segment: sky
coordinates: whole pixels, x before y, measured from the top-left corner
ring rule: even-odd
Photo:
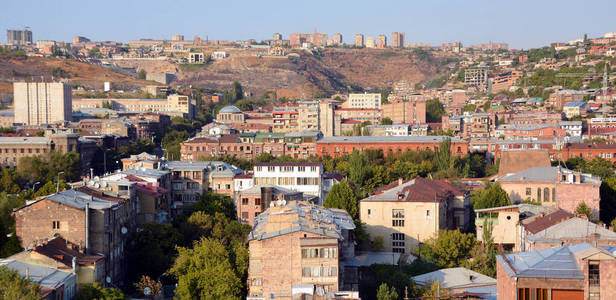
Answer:
[[[203,39],[222,40],[271,39],[274,32],[280,32],[286,40],[293,32],[313,32],[315,28],[327,34],[342,33],[344,43],[353,43],[353,34],[362,33],[367,37],[386,33],[389,40],[393,31],[406,32],[406,43],[428,43],[436,45],[442,42],[461,41],[465,46],[493,41],[509,43],[510,48],[525,49],[544,46],[552,42],[564,42],[582,37],[585,32],[590,37],[598,37],[607,32],[616,32],[616,0],[522,0],[518,1],[490,0],[410,0],[402,1],[374,0],[316,0],[302,1],[294,0],[280,1],[258,0],[239,1],[227,0],[220,1],[192,0],[107,0],[103,1],[77,0],[2,0],[0,15],[0,43],[6,43],[6,29],[19,29],[29,25],[33,33],[33,40],[69,41],[75,36],[85,36],[94,41],[113,41],[126,42],[140,38],[171,39],[172,34],[183,34],[187,40],[197,35]]]

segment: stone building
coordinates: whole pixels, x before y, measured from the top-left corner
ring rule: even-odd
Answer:
[[[135,230],[135,204],[130,200],[109,196],[84,188],[86,189],[64,191],[41,198],[16,209],[13,213],[16,221],[16,233],[21,242],[21,246],[25,248],[40,245],[58,234],[70,242],[77,245],[88,253],[105,255],[105,278],[109,277],[112,283],[121,282],[125,267],[125,250],[127,234]]]
[[[245,119],[246,119],[245,115],[240,109],[235,106],[225,106],[220,110],[216,116],[216,121],[222,123],[245,123]]]
[[[343,210],[326,208],[304,202],[294,202],[289,204],[271,207],[256,218],[254,227],[248,238],[249,244],[248,295],[252,300],[279,299],[293,299],[292,294],[305,293],[323,295],[330,295],[340,290],[344,283],[344,262],[354,257],[354,236],[352,231],[355,227],[352,218]]]
[[[444,181],[435,181],[417,177],[411,180],[404,181],[400,179],[378,190],[360,201],[360,221],[366,224],[365,229],[372,238],[379,236],[383,238],[384,244],[383,250],[388,252],[409,253],[420,243],[424,242],[428,239],[436,236],[441,229],[456,229],[467,230],[470,220],[470,194],[463,190]]]
[[[50,124],[63,121],[72,121],[72,112],[71,107],[72,93],[72,89],[70,85],[66,83],[56,82],[15,82],[13,85],[14,92],[15,114],[15,123],[27,125],[35,125]]]
[[[236,209],[238,219],[253,227],[255,218],[261,213],[266,210],[272,205],[274,205],[279,201],[283,201],[287,202],[294,201],[300,201],[304,199],[303,193],[280,187],[266,184],[267,185],[258,185],[236,192]]]

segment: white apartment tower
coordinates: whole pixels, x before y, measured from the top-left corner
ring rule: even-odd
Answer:
[[[29,125],[34,125],[49,124],[60,121],[72,121],[72,89],[69,84],[58,82],[17,82],[13,84],[14,90],[14,107],[15,123]]]

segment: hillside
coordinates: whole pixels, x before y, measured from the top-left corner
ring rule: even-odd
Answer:
[[[34,57],[14,57],[8,58],[4,57],[0,59],[0,101],[6,102],[12,93],[12,82],[22,80],[40,80],[43,78],[50,81],[56,69],[56,78],[64,79],[69,80],[72,84],[76,84],[91,88],[102,89],[105,81],[113,82],[115,88],[127,90],[134,89],[149,84],[153,83],[122,74],[97,66],[69,59]]]
[[[326,91],[332,93],[345,90],[350,84],[367,88],[377,88],[390,87],[394,81],[406,80],[412,83],[428,82],[437,77],[436,71],[445,59],[437,57],[419,57],[408,50],[358,49],[331,49],[322,50],[314,54],[299,50],[300,57],[280,57],[262,56],[260,52],[252,50],[224,49],[230,55],[224,59],[211,62],[201,67],[197,65],[186,66],[176,65],[166,61],[116,61],[117,66],[143,69],[149,72],[159,72],[164,71],[174,73],[178,79],[177,84],[190,85],[213,89],[228,89],[232,81],[238,80],[246,90],[258,96],[269,90],[275,90],[279,97],[308,97],[317,91]]]

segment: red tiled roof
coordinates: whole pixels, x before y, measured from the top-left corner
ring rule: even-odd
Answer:
[[[532,221],[521,225],[525,228],[525,230],[532,234],[535,234],[552,226],[560,223],[573,217],[574,215],[564,210],[560,209],[544,216],[540,215],[535,216]]]
[[[616,149],[616,144],[600,143],[573,143],[566,146],[570,149]]]
[[[98,255],[86,254],[76,250],[76,246],[59,236],[51,239],[41,246],[36,246],[33,251],[58,261],[70,268],[72,265],[73,256],[77,258],[77,263],[81,265],[91,265],[104,258],[104,255]]]
[[[126,201],[126,199],[105,195],[103,192],[91,189],[85,186],[81,186],[74,189],[78,191],[86,194],[92,196],[108,201],[115,202],[122,202]]]

